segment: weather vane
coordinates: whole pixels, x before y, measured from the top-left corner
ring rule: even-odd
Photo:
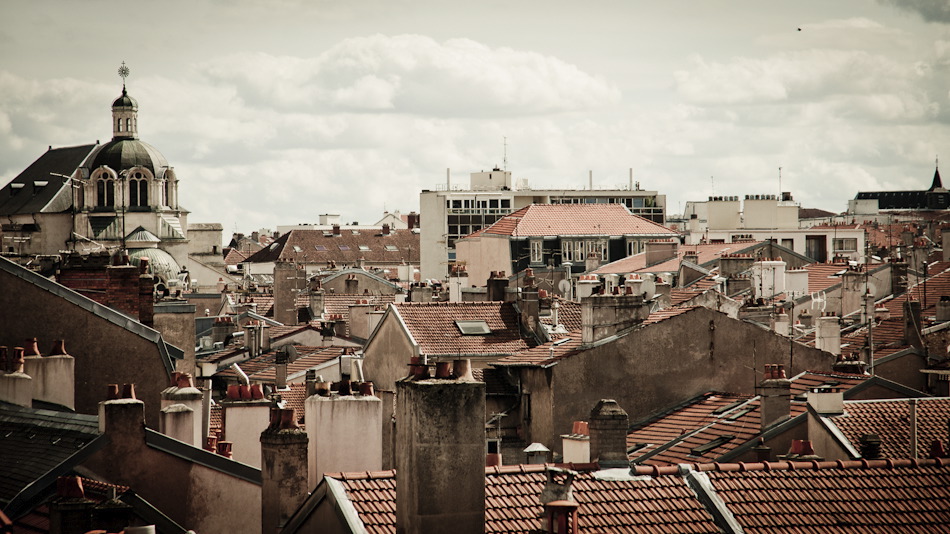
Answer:
[[[123,80],[123,90],[125,90],[125,79],[129,76],[130,70],[126,65],[124,60],[118,70],[118,74]]]

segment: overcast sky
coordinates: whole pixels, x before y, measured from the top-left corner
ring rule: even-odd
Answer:
[[[139,137],[158,148],[178,172],[181,204],[191,211],[190,222],[221,222],[226,233],[317,221],[320,213],[339,213],[345,221],[376,222],[385,210],[418,210],[418,192],[444,183],[447,167],[456,183],[467,183],[468,173],[503,165],[507,137],[507,168],[536,187],[586,187],[590,170],[596,187],[627,184],[630,167],[641,187],[667,194],[669,213],[708,196],[779,193],[779,184],[805,206],[842,212],[858,190],[928,188],[937,155],[950,162],[950,4],[947,0],[645,1],[469,1],[371,0],[85,1],[7,0],[0,6],[0,180],[5,184],[48,148],[110,140],[110,104],[122,91],[116,70],[123,60],[129,65],[128,92],[139,101]]]

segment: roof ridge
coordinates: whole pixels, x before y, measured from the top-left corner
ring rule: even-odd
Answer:
[[[950,458],[925,459],[887,458],[870,460],[865,459],[853,460],[817,461],[819,460],[803,461],[754,462],[722,463],[716,462],[700,464],[681,464],[674,466],[635,465],[631,467],[632,474],[653,476],[677,474],[681,472],[680,466],[693,471],[706,472],[782,471],[809,470],[831,470],[835,469],[848,470],[888,468],[887,469],[913,468],[933,466],[938,467],[945,467],[950,466]]]

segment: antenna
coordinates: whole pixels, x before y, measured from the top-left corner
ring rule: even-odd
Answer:
[[[779,189],[778,194],[779,192],[779,198],[781,198],[782,192],[782,168],[780,165],[778,168],[778,181]]]
[[[715,195],[715,190],[714,177],[712,176],[710,176],[711,186],[711,195]]]
[[[503,170],[507,172],[507,137],[503,137]]]

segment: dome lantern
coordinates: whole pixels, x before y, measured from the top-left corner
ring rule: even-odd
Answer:
[[[124,61],[118,71],[119,75],[123,80],[122,95],[113,102],[112,106],[113,140],[126,139],[137,139],[137,117],[138,105],[136,100],[127,94],[125,79],[130,72]]]

